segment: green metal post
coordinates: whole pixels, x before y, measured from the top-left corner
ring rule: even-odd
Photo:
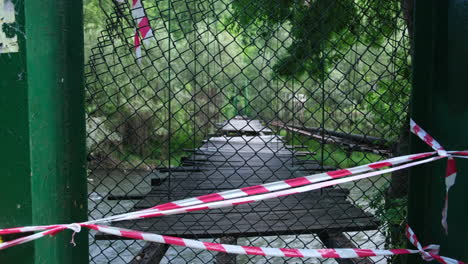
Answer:
[[[0,228],[32,225],[31,206],[30,163],[29,156],[29,133],[28,118],[26,68],[26,57],[24,27],[24,10],[22,0],[8,2],[0,0],[1,15],[0,21],[0,141]],[[0,252],[0,263],[33,263],[34,246],[30,243]],[[2,239],[11,239],[15,236],[3,236]]]
[[[65,223],[83,221],[87,219],[86,177],[84,99],[83,62],[83,17],[81,0],[41,0],[39,1],[25,1],[27,66],[28,70],[28,88],[30,139],[32,209],[33,224],[42,224]],[[61,264],[66,263],[88,263],[88,243],[87,232],[84,230],[74,238],[78,246],[74,247],[70,244],[71,231],[38,240],[35,244],[35,263]]]
[[[414,64],[414,76],[412,106],[412,117],[448,150],[468,149],[468,105],[466,101],[468,94],[467,86],[468,80],[468,26],[468,0],[415,0]],[[468,244],[465,240],[468,236],[467,213],[468,196],[466,192],[468,185],[468,161],[461,159],[457,159],[458,175],[455,186],[450,191],[448,218],[449,232],[446,236],[441,226],[441,214],[444,198],[444,180],[446,160],[424,165],[411,170],[409,197],[409,223],[413,228],[423,244],[435,243],[441,245],[441,254],[463,261],[468,261]],[[429,150],[425,143],[413,136],[411,141],[411,152],[420,152]],[[419,256],[409,257],[407,264],[423,262]]]

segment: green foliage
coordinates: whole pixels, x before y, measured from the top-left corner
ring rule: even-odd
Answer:
[[[156,36],[143,44],[143,58],[137,63],[133,46],[134,25],[127,2],[118,6],[113,2],[86,0],[84,4],[85,18],[85,53],[88,65],[86,69],[87,111],[90,118],[104,119],[101,126],[105,131],[114,131],[122,141],[115,155],[123,158],[128,154],[162,162],[186,148],[199,146],[204,138],[215,130],[214,124],[242,113],[265,120],[279,119],[285,122],[296,122],[306,126],[316,126],[322,123],[328,128],[345,132],[382,136],[392,141],[399,133],[394,128],[406,110],[409,85],[409,64],[403,22],[396,17],[399,11],[397,1],[345,0],[321,0],[301,1],[285,0],[263,1],[246,0],[220,1],[210,0],[194,3],[189,1],[142,1]],[[326,162],[332,165],[350,158],[330,146],[326,146],[329,157]],[[306,102],[299,104],[292,99],[298,94],[306,95]],[[144,135],[145,142],[138,142],[137,135]],[[351,154],[353,160],[364,159],[357,154]],[[96,146],[93,151],[109,149]]]
[[[343,59],[345,53],[357,42],[373,47],[381,47],[392,34],[399,28],[395,26],[395,17],[401,12],[398,1],[374,0],[359,1],[355,0],[308,0],[304,1],[282,0],[269,1],[245,0],[234,0],[233,5],[235,27],[239,33],[243,30],[249,38],[256,38],[251,35],[258,32],[261,37],[271,37],[271,34],[266,34],[264,30],[255,30],[274,25],[289,25],[288,32],[294,40],[288,47],[286,55],[275,66],[275,72],[282,76],[299,76],[306,74],[322,78],[333,68],[337,61]]]
[[[365,109],[373,114],[373,122],[382,128],[388,126],[402,127],[406,121],[405,114],[407,113],[408,97],[410,93],[411,84],[410,83],[411,78],[409,56],[406,49],[405,51],[398,51],[392,58],[394,67],[399,70],[389,79],[380,81],[376,83],[376,86],[373,92],[367,94],[362,105]]]
[[[347,168],[366,164],[382,160],[382,156],[375,154],[356,151],[348,151],[339,146],[331,144],[322,144],[318,141],[312,140],[308,137],[289,133],[285,130],[280,130],[278,134],[284,137],[288,145],[302,145],[306,147],[306,150],[315,154],[307,156],[305,159],[321,161],[323,156],[323,165],[341,168]]]
[[[399,198],[391,198],[385,197],[385,192],[388,188],[388,183],[381,187],[379,191],[372,196],[369,201],[369,207],[375,211],[375,215],[380,219],[381,225],[384,229],[383,232],[386,238],[385,244],[386,248],[407,248],[407,239],[405,236],[405,230],[407,211],[407,197]],[[392,264],[402,263],[401,256],[395,256],[387,260]]]
[[[84,15],[83,19],[84,31],[84,41],[85,45],[84,49],[85,55],[85,61],[87,62],[91,53],[92,48],[93,48],[97,45],[99,33],[103,30],[106,25],[106,18],[105,14],[101,9],[99,5],[99,1],[95,0],[83,0],[83,9]]]
[[[354,5],[350,1],[336,0],[331,1],[327,0],[319,0],[313,2],[308,6],[301,5],[294,9],[293,16],[291,22],[291,34],[295,40],[288,48],[288,55],[275,66],[276,72],[281,75],[299,75],[307,73],[314,76],[319,76],[324,73],[324,68],[329,68],[335,60],[336,53],[335,50],[328,56],[323,53],[330,51],[330,46],[334,49],[339,48],[346,43],[349,47],[350,42],[341,37],[348,38],[344,32],[348,27],[352,26]]]

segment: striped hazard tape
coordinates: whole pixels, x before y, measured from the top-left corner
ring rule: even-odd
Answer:
[[[444,264],[466,264],[466,263],[450,258],[439,255],[439,246],[433,245],[422,247],[416,236],[408,225],[406,229],[406,234],[410,242],[418,249],[392,249],[388,250],[382,249],[366,249],[346,248],[324,249],[306,249],[284,248],[258,247],[233,245],[199,241],[190,239],[160,235],[156,234],[107,226],[81,223],[77,225],[108,234],[132,239],[192,248],[206,250],[222,252],[230,254],[255,255],[274,257],[320,258],[355,258],[415,254],[421,254],[422,258],[427,261],[435,260]],[[58,227],[29,236],[0,244],[0,250],[28,242],[47,235],[54,235],[65,229],[71,229],[77,233],[76,226],[67,225],[63,225]]]
[[[89,228],[101,232],[117,236],[165,244],[222,252],[231,254],[254,255],[277,257],[317,258],[358,258],[380,256],[405,255],[408,254],[421,254],[424,260],[429,261],[435,260],[445,264],[464,264],[464,263],[447,257],[439,256],[439,246],[435,245],[430,245],[426,247],[422,247],[414,233],[408,225],[406,228],[406,234],[408,238],[417,248],[416,250],[408,249],[393,249],[389,250],[379,249],[362,249],[348,248],[326,249],[307,249],[279,248],[244,246],[215,243],[161,235],[107,226],[95,225],[83,225]]]
[[[424,130],[419,126],[411,119],[410,122],[410,127],[411,131],[425,142],[437,152],[439,156],[443,157],[447,157],[447,163],[445,179],[446,190],[445,195],[445,200],[444,205],[442,210],[442,214],[441,223],[446,233],[448,233],[448,225],[447,221],[448,215],[448,196],[450,188],[455,184],[456,175],[457,175],[456,163],[454,158],[448,154],[446,150],[433,138]]]
[[[447,151],[415,123],[411,119],[411,130],[433,148],[436,151],[397,157],[378,162],[347,169],[344,169],[281,181],[221,192],[158,205],[148,209],[109,217],[81,223],[61,225],[32,226],[1,229],[0,235],[29,232],[39,232],[34,234],[6,242],[0,243],[0,250],[35,240],[48,235],[55,235],[63,230],[68,229],[78,232],[84,227],[105,233],[123,237],[161,243],[236,254],[242,254],[287,257],[345,258],[353,258],[375,256],[383,256],[420,253],[425,260],[435,260],[441,263],[453,264],[462,262],[450,258],[439,256],[438,246],[434,245],[422,247],[413,231],[407,226],[406,236],[417,249],[374,250],[370,249],[296,249],[251,247],[204,242],[182,238],[172,237],[101,225],[99,223],[154,217],[232,206],[301,193],[343,183],[371,177],[423,164],[444,158],[448,158],[448,163],[446,177],[446,192],[455,183],[456,168],[454,158],[468,158],[468,151]],[[447,205],[444,209],[442,223],[446,226],[447,212]],[[445,200],[446,205],[448,204],[448,194]]]
[[[134,40],[134,45],[136,56],[136,58],[139,63],[141,62],[142,54],[141,39],[145,43],[150,40],[153,35],[153,31],[149,23],[149,20],[146,14],[143,6],[141,0],[132,0],[132,9],[131,13],[136,25]]]

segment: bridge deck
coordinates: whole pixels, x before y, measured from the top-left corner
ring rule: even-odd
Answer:
[[[249,204],[244,204],[229,208],[193,212],[185,214],[133,221],[117,222],[115,226],[174,236],[199,238],[260,236],[319,233],[324,230],[338,232],[370,230],[378,228],[378,220],[347,200],[348,190],[335,187]],[[323,168],[317,163],[298,160],[292,151],[277,142],[273,146],[260,142],[236,143],[216,142],[208,141],[203,147],[193,151],[192,156],[184,159],[181,167],[170,172],[170,176],[160,186],[153,186],[152,191],[136,204],[133,210],[139,210],[163,203],[206,194],[301,176],[321,171]],[[121,239],[109,235],[98,234],[96,239]]]

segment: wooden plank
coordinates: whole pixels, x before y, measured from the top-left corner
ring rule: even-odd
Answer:
[[[303,127],[303,128],[296,126],[293,125],[292,127],[304,129],[304,130],[316,133],[322,133],[322,131],[327,134],[337,137],[349,140],[354,142],[359,143],[365,144],[373,146],[377,148],[385,148],[392,144],[392,142],[390,142],[383,138],[373,136],[356,134],[342,132],[325,129],[314,127]]]
[[[175,167],[173,168],[161,167],[156,169],[161,173],[170,172],[199,172],[203,170],[197,168],[191,167]]]
[[[160,262],[166,253],[170,245],[164,244],[147,242],[145,245],[142,249],[134,258],[129,264],[155,264],[160,263]]]
[[[346,139],[359,143],[370,144],[368,145],[373,145],[380,148],[386,147],[392,143],[383,138],[373,136],[356,134],[342,132],[325,129],[318,127],[300,127],[295,125],[285,124],[275,121],[270,123],[275,126],[282,127],[286,126],[292,128],[298,129],[306,131],[310,133],[324,133],[329,135]]]
[[[308,234],[320,232],[324,230],[347,231],[353,231],[372,230],[378,228],[378,223],[376,219],[350,204],[343,204],[338,207],[334,207],[305,210],[286,210],[279,211],[274,209],[263,212],[248,211],[244,212],[237,212],[235,208],[230,208],[232,211],[212,210],[208,212],[196,212],[180,215],[167,216],[158,218],[133,221],[117,222],[115,226],[132,229],[143,230],[149,232],[174,236],[198,238],[209,238],[227,236],[259,236],[295,234]],[[108,239],[114,237],[103,234],[97,234],[96,239]]]
[[[114,195],[110,194],[107,198],[109,200],[140,200],[145,198],[145,196],[143,195]]]
[[[237,255],[235,254],[229,254],[221,252],[219,252],[216,256],[216,264],[236,264],[236,259]],[[237,237],[229,236],[225,236],[220,238],[220,243],[223,244],[236,245],[237,243]]]
[[[340,203],[350,203],[345,199],[349,192],[348,190],[344,190],[329,188],[296,195],[272,199],[265,201],[253,204],[258,211],[263,207],[268,208],[265,210],[270,210],[273,208],[277,210],[283,209],[288,210],[318,208],[326,208],[335,206]],[[134,209],[145,209],[169,201],[169,193],[167,192],[153,190],[142,200],[141,200],[136,204]],[[175,190],[171,191],[170,195],[171,199],[176,200],[184,199],[190,197],[204,195],[224,190],[222,188],[212,189],[206,189],[202,188],[194,189],[185,189],[184,186],[178,186]],[[247,205],[240,205],[235,207],[238,210],[252,210],[252,208]],[[233,188],[230,185],[224,189],[228,190]],[[198,185],[194,184],[190,187],[195,187]]]
[[[115,226],[171,236],[200,239],[201,238],[220,238],[222,242],[233,245],[238,237],[293,235],[320,233],[324,231],[335,233],[353,231],[372,230],[378,228],[378,220],[347,200],[348,189],[326,188],[321,190],[226,208],[192,212],[186,214],[165,216],[157,218],[118,222]],[[166,202],[228,190],[302,176],[306,173],[322,172],[326,168],[315,161],[297,159],[294,152],[283,147],[276,148],[264,143],[247,143],[206,142],[203,148],[191,151],[193,155],[183,159],[183,166],[170,169],[168,179],[159,186],[154,186],[146,196],[136,204],[133,210],[148,208]],[[217,263],[235,263],[235,256],[220,253],[216,257]],[[119,237],[98,233],[95,239],[124,239]],[[311,154],[304,152],[296,152],[300,154]],[[333,240],[329,238],[327,243]]]
[[[273,125],[280,127],[287,130],[307,136],[318,140],[325,143],[330,144],[340,145],[348,149],[348,151],[354,151],[369,152],[378,154],[383,155],[392,155],[391,151],[388,146],[383,145],[380,143],[384,142],[384,139],[377,139],[380,141],[374,141],[378,138],[372,137],[367,137],[359,135],[330,131],[319,129],[291,126],[276,122],[273,122]]]
[[[151,181],[151,186],[160,186],[166,179],[167,181],[167,178],[163,178],[159,177],[157,178],[152,178]]]

